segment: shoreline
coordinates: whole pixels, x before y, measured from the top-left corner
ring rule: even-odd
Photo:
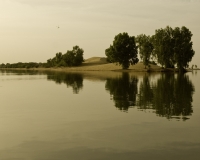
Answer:
[[[95,71],[99,71],[106,72],[104,71],[121,72],[179,72],[179,70],[175,68],[163,68],[157,65],[150,64],[150,67],[146,68],[145,67],[142,62],[140,62],[134,65],[129,65],[131,66],[127,69],[122,69],[122,67],[114,63],[108,63],[105,57],[93,57],[86,60],[80,66],[72,67],[59,67],[41,68],[0,68],[2,70],[15,70],[36,71],[52,71],[71,72],[83,72],[88,71],[90,72]],[[191,72],[193,71],[200,70],[200,69],[186,69],[186,72]]]
[[[179,72],[179,70],[177,69],[167,68],[161,69],[163,68],[155,69],[150,69],[152,68],[148,69],[143,68],[137,69],[139,68],[135,69],[117,69],[119,68],[115,69],[85,69],[81,67],[53,67],[49,68],[0,68],[0,70],[16,70],[33,71],[51,71],[68,72],[97,72],[95,71],[104,72],[108,72],[106,71],[113,72]],[[200,70],[200,69],[186,69],[186,73],[187,72],[197,71]]]

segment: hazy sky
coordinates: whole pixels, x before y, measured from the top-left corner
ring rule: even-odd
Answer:
[[[133,37],[141,34],[154,35],[155,29],[164,28],[168,25],[172,27],[172,28],[186,26],[193,34],[192,40],[194,45],[195,55],[192,63],[199,65],[200,59],[200,0],[0,0],[0,63],[31,62],[46,62],[46,60],[53,57],[58,52],[64,53],[68,50],[71,50],[73,46],[78,45],[84,49],[84,58],[86,59],[95,56],[105,57],[105,49],[109,47],[113,40],[115,35],[119,33],[126,32]]]

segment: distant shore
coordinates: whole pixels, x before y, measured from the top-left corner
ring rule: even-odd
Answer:
[[[140,62],[134,65],[131,65],[128,70],[123,70],[121,66],[112,63],[108,63],[105,57],[93,57],[92,58],[86,59],[85,62],[83,62],[81,66],[73,67],[61,67],[43,68],[28,68],[30,69],[22,68],[8,68],[10,69],[29,70],[54,71],[62,71],[66,72],[81,71],[114,71],[133,72],[168,72],[166,71],[176,72],[179,70],[175,69],[164,69],[161,67],[156,65],[150,64],[150,67],[145,68],[145,67],[142,62]],[[198,70],[200,69],[189,69],[186,71]]]

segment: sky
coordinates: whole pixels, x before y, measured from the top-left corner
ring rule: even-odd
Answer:
[[[72,50],[73,46],[77,45],[84,50],[84,58],[86,59],[92,57],[105,57],[105,49],[108,48],[113,41],[115,36],[120,33],[126,32],[131,36],[136,36],[140,34],[153,35],[156,29],[164,28],[167,26],[173,27],[171,28],[186,26],[192,33],[193,48],[195,52],[195,55],[192,60],[191,64],[196,64],[199,68],[200,56],[200,0],[0,0],[0,63],[35,62],[45,62],[50,58],[54,57],[57,52],[66,53],[67,50]]]

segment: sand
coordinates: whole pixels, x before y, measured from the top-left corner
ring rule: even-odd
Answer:
[[[121,66],[114,63],[108,63],[105,57],[92,57],[87,59],[82,63],[82,65],[81,66],[73,67],[61,67],[43,68],[28,68],[30,69],[22,68],[15,68],[15,70],[29,70],[48,71],[58,71],[71,72],[96,71],[100,71],[105,72],[105,71],[109,72],[113,71],[118,72],[157,72],[170,71],[174,71],[174,69],[163,69],[159,66],[151,64],[150,67],[151,68],[145,68],[145,67],[142,62],[136,63],[138,64],[132,65],[128,68],[130,69],[123,70]]]
[[[88,59],[87,59],[83,62],[81,66],[73,67],[63,67],[47,68],[49,70],[66,71],[119,71],[130,72],[135,71],[140,72],[155,71],[159,72],[162,71],[162,68],[156,65],[150,65],[150,67],[149,69],[145,69],[145,67],[142,62],[140,62],[135,65],[131,65],[128,70],[123,70],[122,67],[116,64],[112,63],[108,63],[105,57],[92,57]],[[45,71],[47,69],[45,68],[44,68]]]

